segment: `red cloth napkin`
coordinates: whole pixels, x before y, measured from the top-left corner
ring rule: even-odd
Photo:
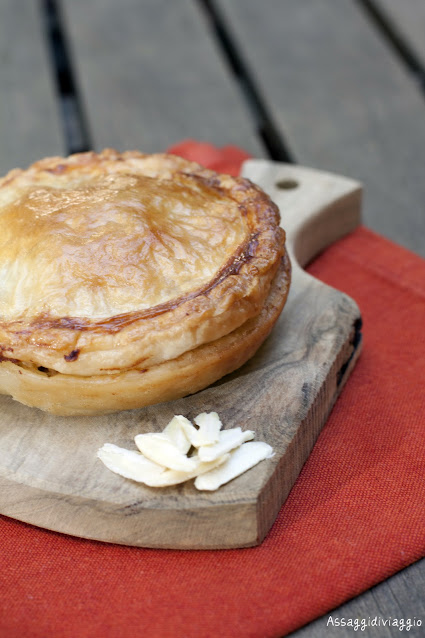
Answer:
[[[364,318],[364,350],[314,449],[269,535],[260,547],[238,550],[189,552],[122,547],[74,538],[42,530],[4,517],[0,518],[1,548],[0,635],[9,638],[107,638],[111,637],[188,638],[264,638],[282,636],[319,616],[425,555],[425,454],[424,450],[425,376],[425,261],[362,227],[327,250],[308,269],[311,274],[351,295],[359,304]],[[235,173],[247,155],[235,148],[219,151],[210,145],[187,142],[170,150],[215,168]]]

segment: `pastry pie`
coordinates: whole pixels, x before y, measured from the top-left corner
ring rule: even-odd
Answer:
[[[163,154],[145,155],[135,151],[122,153],[110,150],[43,159],[25,170],[14,169],[0,181],[0,391],[24,403],[59,415],[92,414],[131,409],[176,398],[198,391],[244,363],[266,338],[284,305],[289,288],[290,268],[277,208],[263,191],[245,179],[221,175],[175,156]]]

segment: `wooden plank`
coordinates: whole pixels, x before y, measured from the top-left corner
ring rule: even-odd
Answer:
[[[421,0],[404,0],[404,3],[399,0],[379,0],[379,5],[401,33],[415,50],[422,59],[422,63],[425,64],[425,3]]]
[[[105,541],[152,547],[171,547],[185,549],[246,547],[260,543],[270,528],[304,464],[360,352],[358,307],[349,297],[313,278],[299,267],[325,246],[353,229],[359,222],[360,190],[356,182],[316,171],[256,160],[246,165],[246,172],[285,207],[285,224],[293,269],[290,295],[282,314],[265,344],[244,367],[202,391],[179,400],[103,416],[79,417],[60,417],[29,408],[4,396],[0,397],[0,511],[12,517],[62,532]],[[127,480],[110,472],[96,458],[96,451],[107,442],[135,451],[134,438],[138,433],[162,431],[175,413],[192,418],[202,412],[219,411],[226,428],[241,426],[243,430],[254,429],[257,441],[264,441],[273,447],[275,455],[214,492],[198,491],[191,481],[159,490]],[[287,277],[280,277],[272,286],[265,311],[239,328],[202,349],[206,358],[211,360],[217,348],[222,349],[252,333],[278,307],[281,295],[287,291]],[[299,183],[299,188],[279,190],[275,185],[283,180]],[[177,377],[188,372],[182,356],[179,360]],[[43,392],[54,377],[43,375]],[[2,392],[8,374],[5,367],[0,384]]]
[[[61,125],[52,82],[46,48],[44,44],[41,20],[37,10],[38,3],[32,2],[25,2],[17,4],[14,0],[4,0],[0,5],[0,82],[2,97],[0,101],[0,175],[15,167],[24,167],[43,156],[61,154],[63,151]]]
[[[236,86],[219,56],[198,9],[190,0],[171,2],[164,0],[124,0],[118,3],[111,0],[94,0],[88,3],[83,0],[75,0],[65,6],[75,59],[92,129],[96,147],[112,146],[122,150],[136,148],[145,152],[160,151],[184,138],[193,138],[214,143],[218,145],[238,144],[256,156],[263,156],[262,147],[255,136],[248,112]]]
[[[265,0],[260,3],[250,0],[219,0],[222,11],[230,22],[240,45],[262,87],[277,121],[285,132],[300,163],[348,175],[360,180],[365,184],[364,218],[366,225],[425,256],[425,182],[422,175],[425,162],[425,125],[423,97],[410,77],[357,5],[349,0],[301,0],[290,7],[279,0]]]

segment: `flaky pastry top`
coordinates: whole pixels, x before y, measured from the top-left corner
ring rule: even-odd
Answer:
[[[0,181],[0,343],[2,358],[67,374],[112,374],[131,368],[145,369],[228,333],[259,312],[284,250],[284,233],[279,227],[278,211],[265,194],[247,180],[220,175],[177,157],[163,154],[147,155],[136,152],[121,153],[107,149],[101,153],[83,153],[64,158],[45,158],[24,171],[15,169]]]

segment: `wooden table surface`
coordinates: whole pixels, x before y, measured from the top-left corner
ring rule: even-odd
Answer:
[[[289,161],[346,175],[364,182],[364,223],[370,228],[425,257],[425,2],[421,0],[261,0],[101,0],[25,1],[3,0],[0,4],[0,142],[0,175],[16,166],[25,167],[40,157],[105,146],[149,152],[162,150],[187,137],[219,145],[237,144],[255,156]],[[425,561],[420,561],[335,611],[334,615],[349,617],[387,616],[425,619]],[[326,627],[326,616],[292,634],[300,638],[342,637],[351,635],[351,629]],[[368,636],[394,636],[389,628],[369,629]]]

